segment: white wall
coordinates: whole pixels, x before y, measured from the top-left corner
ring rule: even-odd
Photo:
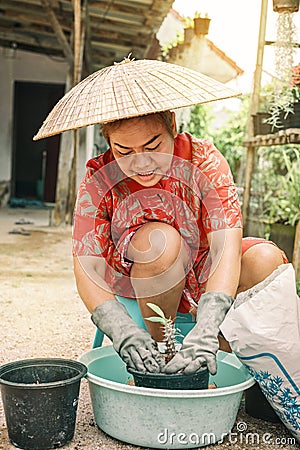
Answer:
[[[183,33],[183,23],[180,19],[180,17],[178,13],[173,12],[169,12],[162,23],[161,27],[158,31],[156,36],[159,41],[159,42],[162,47],[165,43],[169,43],[175,40],[177,36],[178,31],[179,32]]]
[[[58,58],[51,58],[46,56],[18,50],[7,49],[0,47],[0,181],[9,181],[11,177],[12,149],[13,135],[13,94],[14,82],[18,81],[60,83],[65,83],[67,70],[67,64]],[[42,123],[44,118],[40,118]]]

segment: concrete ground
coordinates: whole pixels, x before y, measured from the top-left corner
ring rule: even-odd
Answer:
[[[71,247],[71,226],[57,227],[49,226],[49,212],[43,209],[17,208],[0,208],[0,291],[1,313],[0,341],[2,345],[0,355],[0,364],[27,358],[56,357],[74,359],[91,348],[95,329],[86,310],[77,293],[72,270]],[[300,448],[282,424],[274,424],[253,418],[245,413],[243,400],[231,435],[222,443],[208,447],[218,449],[295,449]],[[102,432],[95,424],[87,381],[83,379],[81,385],[76,428],[74,440],[63,448],[77,450],[132,450],[141,448],[118,441]],[[9,450],[15,448],[9,441],[2,402],[0,400],[0,449]]]

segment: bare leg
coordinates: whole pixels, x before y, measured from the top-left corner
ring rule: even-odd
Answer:
[[[185,248],[179,233],[172,227],[162,222],[152,222],[146,224],[135,233],[128,248],[128,258],[134,261],[131,271],[131,279],[142,315],[146,318],[154,315],[152,310],[145,304],[149,301],[161,307],[167,317],[175,318],[185,283],[184,267],[188,260],[188,253]],[[260,243],[248,249],[242,257],[240,279],[237,294],[250,288],[267,278],[276,268],[284,262],[279,248],[271,244],[265,243]],[[163,337],[160,324],[144,321],[150,333],[156,341],[161,341]],[[228,343],[224,338],[219,338],[221,350],[231,351]]]
[[[134,235],[129,245],[127,254],[128,258],[134,261],[131,271],[131,280],[139,305],[142,315],[145,319],[156,314],[147,306],[147,301],[159,305],[166,316],[175,318],[185,284],[185,276],[184,267],[188,257],[188,253],[185,249],[181,236],[174,228],[167,224],[159,222],[152,222],[144,225]],[[156,341],[163,341],[163,334],[161,328],[161,324],[145,321],[147,327],[149,332]]]
[[[242,257],[241,264],[241,273],[237,293],[239,293],[249,289],[265,279],[284,262],[281,251],[279,248],[271,244],[265,243],[261,243],[255,245],[247,250]]]

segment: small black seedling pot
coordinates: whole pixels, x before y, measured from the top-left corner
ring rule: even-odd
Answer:
[[[202,370],[191,375],[186,375],[182,373],[176,374],[150,373],[145,373],[141,372],[128,368],[127,371],[133,375],[135,386],[142,387],[160,389],[183,390],[193,390],[208,389],[209,373],[207,369]]]
[[[52,358],[48,359],[37,359],[21,360],[0,366],[0,379],[1,391],[9,438],[12,444],[19,448],[33,450],[50,449],[60,447],[72,440],[74,436],[77,408],[81,379],[87,374],[87,367],[81,363],[67,359]]]

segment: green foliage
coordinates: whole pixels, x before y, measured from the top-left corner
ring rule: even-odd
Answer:
[[[167,56],[170,50],[174,45],[173,46],[173,42],[167,42],[163,44],[161,52],[162,52],[162,56],[165,57]]]
[[[257,152],[257,159],[256,170],[253,176],[250,207],[251,213],[266,223],[281,223],[294,226],[300,220],[300,150],[298,146],[287,145],[283,146],[260,147]],[[194,136],[211,140],[227,160],[231,168],[235,181],[238,182],[242,163],[246,150],[243,144],[249,112],[249,96],[240,96],[241,107],[238,112],[227,111],[228,119],[221,127],[212,128],[213,118],[211,106],[207,105],[198,105],[192,109],[191,118],[186,130]]]
[[[237,180],[241,164],[242,159],[245,153],[245,149],[242,144],[245,138],[245,133],[249,107],[249,96],[244,96],[240,98],[241,104],[241,109],[237,112],[226,110],[224,111],[228,117],[226,121],[221,127],[217,127],[213,129],[212,124],[215,118],[212,113],[212,107],[209,105],[197,105],[192,108],[190,121],[187,127],[188,131],[195,137],[208,139],[214,142],[215,145],[228,161],[235,180]]]
[[[167,56],[169,52],[172,47],[176,47],[179,44],[184,42],[184,32],[182,31],[177,31],[176,34],[176,38],[171,41],[165,42],[162,47],[162,56],[165,57]]]
[[[293,13],[278,14],[276,29],[277,31],[275,45],[275,75],[272,79],[272,91],[270,103],[268,111],[271,116],[265,121],[272,126],[272,130],[282,127],[282,120],[286,119],[287,116],[294,111],[293,103],[295,99],[294,92],[295,91],[293,82],[294,64],[296,33],[296,28],[293,19]]]
[[[183,16],[182,18],[182,22],[184,26],[184,28],[194,28],[194,22],[193,18],[192,18],[188,16]]]
[[[272,126],[272,131],[278,131],[274,129],[283,128],[282,120],[285,120],[289,114],[294,114],[293,97],[292,91],[288,91],[290,92],[285,95],[281,93],[279,96],[275,96],[270,105],[269,109],[270,117],[265,122]]]
[[[264,222],[271,224],[274,223],[280,223],[294,226],[300,219],[300,148],[289,145],[287,146],[263,147],[258,151],[259,161],[259,170],[256,176],[256,181],[260,187],[262,197],[263,217]]]
[[[187,130],[195,137],[200,138],[210,138],[209,128],[211,123],[213,119],[213,116],[211,111],[211,107],[208,105],[197,105],[191,108],[190,120],[187,126]]]
[[[241,109],[237,112],[228,111],[228,119],[225,124],[214,132],[213,141],[217,148],[225,157],[229,164],[235,180],[237,181],[243,157],[245,154],[245,148],[242,143],[245,139],[246,126],[247,122],[249,106],[249,98],[245,96],[246,97],[241,98]]]
[[[297,294],[300,298],[300,281],[297,281],[296,286]]]
[[[202,14],[198,11],[196,11],[194,15],[194,18],[202,18],[200,17],[208,18],[208,13],[203,14],[205,15]]]

